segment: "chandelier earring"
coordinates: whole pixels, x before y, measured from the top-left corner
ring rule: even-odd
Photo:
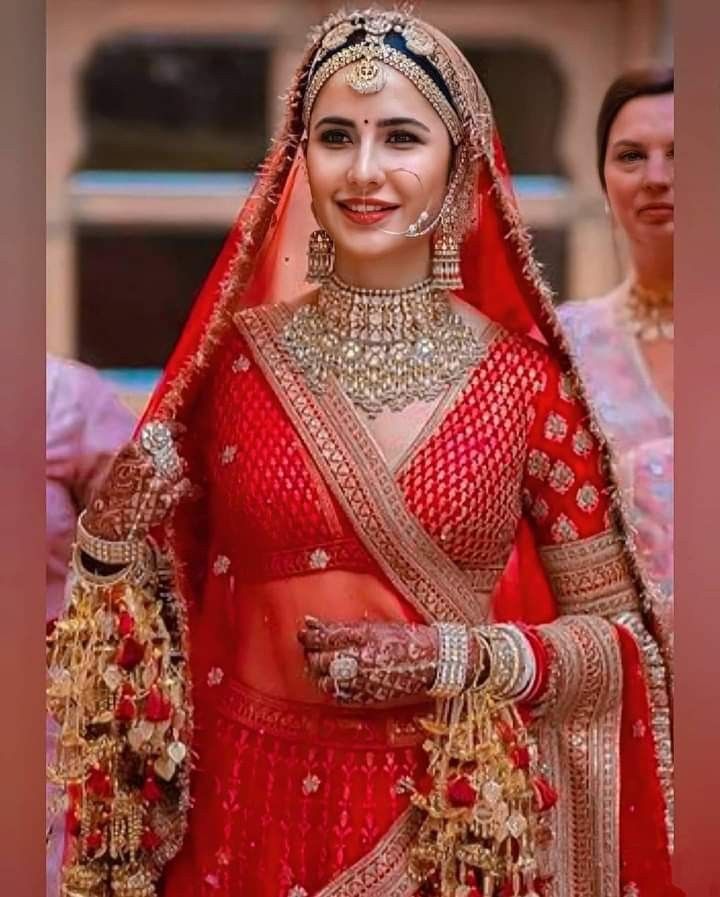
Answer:
[[[325,229],[321,228],[315,230],[310,234],[307,255],[307,268],[306,281],[310,283],[323,283],[331,276],[334,266],[335,251],[333,240]]]
[[[442,217],[436,240],[433,247],[432,264],[432,274],[433,286],[438,290],[444,291],[461,289],[463,285],[461,274],[460,243],[456,236],[455,217],[453,212],[446,212]]]

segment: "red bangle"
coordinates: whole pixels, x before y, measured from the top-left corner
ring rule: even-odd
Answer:
[[[523,701],[524,705],[538,702],[542,697],[547,686],[551,663],[548,647],[537,632],[536,628],[525,624],[516,624],[524,634],[533,652],[535,659],[536,670],[534,679],[529,691]]]

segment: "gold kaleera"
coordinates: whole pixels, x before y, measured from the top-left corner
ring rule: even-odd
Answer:
[[[50,780],[64,788],[70,848],[61,875],[61,897],[156,897],[156,883],[163,865],[180,848],[188,806],[189,742],[192,722],[188,690],[186,626],[181,602],[173,589],[169,570],[157,548],[148,546],[137,563],[113,577],[97,577],[84,570],[76,547],[68,608],[48,637],[48,710],[60,725],[56,762],[48,770]]]
[[[512,702],[495,699],[485,688],[474,688],[456,697],[439,702],[436,717],[420,721],[428,736],[423,746],[428,756],[428,771],[433,781],[426,794],[415,788],[410,801],[425,814],[415,845],[411,850],[410,873],[417,882],[430,881],[444,897],[464,897],[480,891],[484,897],[491,897],[509,883],[512,894],[536,897],[535,882],[539,874],[536,858],[536,835],[541,824],[532,782],[537,765],[537,748]],[[527,765],[517,760],[526,756]]]

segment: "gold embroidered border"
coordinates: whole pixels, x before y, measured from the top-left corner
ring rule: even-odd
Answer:
[[[504,567],[490,567],[471,569],[465,569],[465,576],[471,584],[474,592],[478,595],[490,594],[503,573]]]
[[[564,544],[541,547],[540,553],[545,569],[549,576],[558,605],[559,614],[594,614],[606,616],[628,610],[638,610],[638,601],[624,545],[617,531],[609,530],[598,535]]]
[[[329,388],[321,398],[313,395],[300,373],[293,368],[289,358],[279,341],[279,333],[288,313],[286,308],[276,306],[249,310],[237,315],[236,320],[265,375],[301,436],[335,496],[353,523],[357,534],[399,591],[428,620],[464,621],[475,626],[486,618],[487,611],[464,574],[433,541],[418,521],[408,510],[394,477],[352,407],[337,390]]]
[[[569,617],[541,627],[542,636],[550,642],[561,673],[557,678],[558,688],[553,707],[548,707],[540,728],[541,755],[550,768],[548,774],[562,796],[554,809],[555,842],[547,856],[540,858],[555,875],[553,897],[616,897],[620,875],[619,799],[620,783],[619,741],[622,706],[622,663],[616,634],[610,622],[592,617]]]
[[[299,740],[306,744],[346,748],[351,741],[355,749],[380,750],[402,747],[417,747],[425,736],[416,722],[418,718],[432,712],[432,701],[375,711],[369,714],[365,708],[340,707],[335,704],[311,704],[280,699],[258,692],[237,680],[228,678],[221,683],[214,698],[215,712],[250,729],[287,741]]]
[[[418,884],[411,879],[407,871],[411,847],[415,841],[422,817],[415,808],[409,808],[380,840],[373,850],[314,896],[317,897],[410,897],[417,892]]]
[[[615,622],[628,628],[634,636],[639,648],[640,658],[645,674],[649,697],[651,722],[660,782],[665,804],[665,821],[668,839],[668,846],[671,853],[674,845],[674,767],[672,747],[672,721],[668,693],[665,686],[665,666],[657,643],[647,631],[644,626],[641,614],[637,611],[622,613],[613,618]]]

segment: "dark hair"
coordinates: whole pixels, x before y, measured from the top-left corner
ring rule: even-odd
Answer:
[[[600,182],[604,191],[606,190],[604,167],[609,135],[612,125],[623,106],[630,101],[638,97],[674,93],[674,71],[672,67],[656,66],[632,70],[622,74],[611,84],[606,92],[599,111],[596,128],[597,154],[597,166]]]

